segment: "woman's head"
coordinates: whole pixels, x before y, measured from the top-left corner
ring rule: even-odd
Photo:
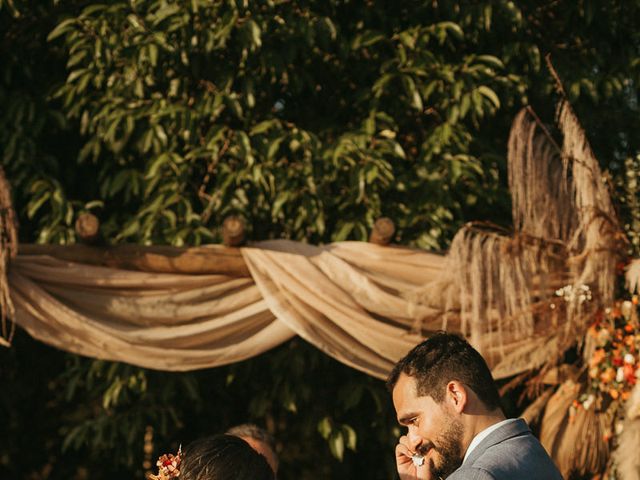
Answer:
[[[247,442],[233,435],[216,435],[198,440],[188,445],[184,450],[179,480],[274,480],[274,473],[264,457],[256,452]]]

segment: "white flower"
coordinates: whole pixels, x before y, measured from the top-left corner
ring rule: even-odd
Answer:
[[[602,329],[597,333],[597,338],[600,344],[604,344],[611,339],[611,335],[608,329]]]
[[[621,312],[626,319],[628,319],[631,315],[633,305],[631,301],[625,300],[627,301],[622,302],[621,308]]]
[[[635,362],[635,358],[632,354],[628,353],[624,356],[624,362],[628,364],[634,364]]]
[[[620,383],[624,381],[624,371],[623,367],[619,367],[617,370],[616,375],[616,382]]]
[[[592,293],[589,286],[585,284],[575,287],[572,285],[567,285],[555,291],[555,295],[563,298],[567,302],[573,302],[577,299],[579,304],[583,302],[592,300]]]
[[[595,396],[592,394],[590,394],[586,400],[582,404],[585,410],[589,410],[589,409],[594,402],[595,400]]]

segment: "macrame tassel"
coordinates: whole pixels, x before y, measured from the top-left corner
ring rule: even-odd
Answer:
[[[8,263],[10,259],[16,257],[18,245],[15,213],[12,206],[10,186],[5,177],[3,169],[0,166],[0,318],[1,330],[0,345],[6,346],[10,346],[15,330],[14,316],[15,312],[11,298],[7,275]]]

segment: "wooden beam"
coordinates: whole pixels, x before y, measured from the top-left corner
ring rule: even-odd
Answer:
[[[250,274],[239,249],[215,245],[185,248],[166,246],[151,246],[125,245],[98,247],[77,244],[73,245],[54,245],[20,244],[18,249],[19,255],[47,255],[66,261],[116,268],[149,272],[196,274],[221,274],[236,277],[250,277]]]

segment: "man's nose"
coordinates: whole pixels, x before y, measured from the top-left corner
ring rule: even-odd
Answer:
[[[407,436],[411,447],[415,452],[419,446],[420,446],[423,440],[421,436],[417,433],[416,429],[410,428]]]

